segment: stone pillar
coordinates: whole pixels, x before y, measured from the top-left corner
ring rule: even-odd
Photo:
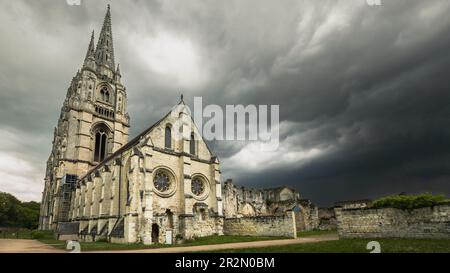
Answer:
[[[180,189],[182,189],[180,199],[185,201],[183,203],[183,208],[184,214],[188,215],[192,215],[193,213],[192,209],[193,205],[193,199],[191,193],[192,174],[191,167],[191,158],[187,156],[182,156],[181,159],[180,165],[183,166],[182,169],[181,182]]]
[[[191,239],[193,238],[194,230],[193,231],[194,225],[194,215],[190,214],[191,215],[181,215],[179,216],[180,228],[180,232],[183,238],[187,240]]]
[[[140,198],[139,193],[138,187],[139,183],[138,179],[140,170],[139,161],[139,156],[134,149],[131,159],[130,169],[124,171],[128,172],[128,188],[129,200],[124,200],[124,202],[130,202],[127,205],[127,211],[125,219],[125,238],[128,243],[133,243],[137,242],[137,230],[138,214],[137,210],[138,200]]]
[[[217,208],[218,216],[222,217],[224,215],[222,187],[221,178],[221,173],[219,165],[220,164],[218,159],[214,157],[214,164],[211,165],[213,176],[213,181],[210,182],[215,184],[212,186],[215,191],[216,198],[217,202]]]
[[[297,231],[295,217],[295,212],[293,211],[287,211],[287,216],[290,221],[290,225],[292,226],[292,236],[295,240],[297,237]]]
[[[151,163],[152,154],[149,148],[148,151],[144,155],[144,198],[143,202],[144,202],[143,206],[145,207],[144,211],[143,220],[143,243],[146,245],[152,245],[152,236],[151,231],[152,233],[153,215],[153,171]]]

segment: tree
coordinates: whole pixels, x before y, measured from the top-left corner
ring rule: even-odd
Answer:
[[[0,227],[5,227],[22,228],[33,229],[37,228],[39,220],[40,204],[35,202],[25,202],[23,203],[11,194],[5,193],[0,192]]]

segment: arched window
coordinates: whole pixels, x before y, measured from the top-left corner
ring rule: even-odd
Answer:
[[[165,148],[170,149],[172,149],[172,130],[170,126],[167,126],[165,130]]]
[[[100,93],[101,97],[100,95],[102,101],[106,102],[110,102],[110,94],[108,88],[106,86],[101,89]]]
[[[101,162],[106,158],[107,150],[107,135],[104,130],[99,130],[95,135],[95,142],[94,161],[97,162]]]
[[[207,213],[205,209],[203,208],[202,207],[199,211],[199,220],[201,221],[205,221],[207,217]]]
[[[195,155],[196,155],[196,144],[195,137],[194,133],[191,134],[190,143],[190,154]]]

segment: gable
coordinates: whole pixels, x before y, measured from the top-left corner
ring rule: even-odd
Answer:
[[[165,149],[165,140],[166,128],[170,127],[172,138],[172,151],[179,153],[190,153],[190,148],[187,141],[183,141],[179,138],[183,136],[176,136],[176,129],[181,120],[177,117],[181,114],[185,115],[185,120],[189,122],[182,128],[188,132],[184,137],[188,140],[193,133],[195,140],[195,155],[200,159],[209,161],[214,156],[207,144],[202,137],[199,130],[195,124],[193,118],[187,113],[181,109],[182,110],[172,112],[167,115],[151,128],[145,136],[148,145],[161,149]]]

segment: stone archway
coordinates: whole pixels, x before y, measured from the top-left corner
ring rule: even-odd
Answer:
[[[160,225],[154,224],[152,226],[152,234],[151,232],[152,238],[152,243],[159,243],[159,235],[160,231],[159,226]]]

